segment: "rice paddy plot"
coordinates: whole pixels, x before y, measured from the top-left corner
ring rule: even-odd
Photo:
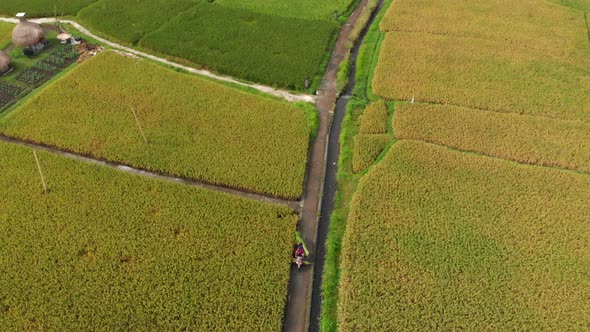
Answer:
[[[44,17],[48,16],[52,17],[55,16],[76,15],[79,10],[92,3],[97,0],[25,0],[27,1],[19,0],[3,0],[0,4],[0,14],[12,16],[19,12],[26,12],[28,17]]]
[[[590,74],[582,59],[578,66],[557,58],[545,57],[542,53],[530,51],[525,48],[508,48],[501,42],[486,39],[422,33],[391,32],[386,34],[373,80],[373,86],[376,94],[388,99],[407,100],[414,98],[419,101],[466,106],[485,110],[543,116],[560,119],[577,120],[590,120]]]
[[[78,331],[85,330],[175,330],[240,331],[251,330],[280,331],[288,284],[292,245],[297,217],[290,209],[209,191],[194,187],[127,174],[112,169],[80,162],[39,151],[38,158],[50,192],[44,193],[32,149],[0,142],[0,165],[3,175],[0,179],[0,306],[0,325],[3,331],[36,330]]]
[[[417,140],[443,145],[466,151],[470,151],[523,163],[564,168],[590,173],[590,124],[586,122],[559,120],[523,115],[481,111],[462,107],[421,104],[397,104],[393,124],[397,138]]]
[[[334,20],[334,12],[337,12],[338,15],[343,14],[352,4],[357,2],[354,0],[321,0],[323,1],[311,0],[288,1],[280,0],[268,0],[264,1],[252,0],[215,0],[215,3],[224,6],[231,8],[239,8],[269,15],[273,15],[306,19],[317,19]]]
[[[386,157],[363,178],[353,200],[344,239],[339,311],[339,330],[344,331],[449,330],[585,330],[590,324],[590,289],[588,270],[590,261],[590,176],[568,171],[516,164],[512,162],[453,151],[446,148],[420,142],[400,141],[391,148]]]
[[[199,0],[155,1],[130,1],[108,0],[100,0],[82,10],[78,15],[83,23],[94,29],[128,43],[135,44],[146,34],[155,30],[175,16],[199,2]]]
[[[164,54],[189,60],[193,63],[220,73],[246,80],[284,88],[304,90],[306,79],[312,79],[320,70],[322,60],[329,47],[331,41],[339,26],[336,22],[291,18],[265,14],[203,2],[173,18],[156,31],[148,34],[140,41],[139,46]]]
[[[9,114],[0,121],[0,132],[6,135],[148,170],[286,198],[298,198],[302,192],[309,142],[316,111],[231,88],[193,75],[182,74],[147,61],[124,57],[113,52],[104,52],[80,65]]]

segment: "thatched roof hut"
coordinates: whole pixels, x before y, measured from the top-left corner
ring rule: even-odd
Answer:
[[[4,73],[5,72],[9,69],[9,65],[11,61],[11,58],[5,52],[1,51],[0,52],[0,74]]]
[[[23,14],[18,16],[20,21],[16,26],[13,31],[12,36],[12,40],[13,44],[18,46],[25,47],[35,45],[41,42],[45,37],[45,35],[42,27],[38,24],[26,21]]]

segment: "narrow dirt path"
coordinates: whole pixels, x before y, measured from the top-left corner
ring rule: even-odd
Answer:
[[[207,189],[213,191],[220,192],[249,199],[273,204],[286,205],[296,211],[300,211],[301,206],[299,201],[287,200],[244,191],[237,189],[196,181],[188,179],[165,175],[152,172],[116,163],[100,160],[50,147],[0,135],[0,141],[23,146],[52,153],[71,159],[102,166],[108,167],[131,174],[142,176],[150,178],[183,184]]]
[[[311,148],[302,207],[301,217],[298,229],[302,235],[310,252],[309,260],[313,264],[305,267],[300,271],[293,265],[291,273],[287,303],[284,321],[284,331],[291,332],[302,332],[310,330],[316,331],[317,317],[312,317],[313,321],[310,326],[310,315],[312,311],[312,292],[318,292],[320,285],[314,285],[314,269],[319,269],[320,274],[323,266],[314,266],[315,262],[323,262],[323,253],[318,253],[318,228],[321,212],[322,220],[329,219],[331,210],[324,217],[324,211],[320,210],[324,189],[324,177],[326,173],[327,147],[330,138],[338,144],[337,137],[330,137],[333,113],[338,95],[337,86],[337,76],[340,65],[348,52],[346,46],[350,33],[362,11],[366,6],[369,0],[363,0],[344,26],[341,31],[323,79],[316,104],[319,113],[320,123],[317,137]],[[335,180],[325,185],[335,189]]]
[[[283,90],[276,89],[271,87],[258,84],[251,84],[238,81],[228,76],[218,75],[206,70],[198,69],[183,65],[143,52],[124,46],[95,35],[86,28],[74,21],[68,20],[60,20],[60,22],[70,24],[83,33],[113,48],[123,50],[129,53],[159,62],[171,66],[185,70],[189,72],[216,79],[217,80],[231,83],[252,88],[257,90],[286,100],[290,102],[315,102],[317,96],[301,94],[296,94]],[[54,18],[39,18],[28,20],[39,24],[56,23]],[[0,17],[0,21],[12,23],[18,23],[19,19]]]

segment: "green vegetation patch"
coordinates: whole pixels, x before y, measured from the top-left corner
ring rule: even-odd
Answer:
[[[0,131],[7,135],[145,169],[288,198],[300,197],[306,167],[309,142],[313,124],[307,110],[279,101],[251,94],[191,75],[181,74],[144,60],[131,59],[112,52],[104,52],[74,69],[0,121]],[[149,143],[144,142],[137,120],[143,130]]]
[[[58,16],[71,15],[75,15],[81,9],[97,0],[15,0],[3,0],[0,4],[0,14],[8,16],[13,16],[19,12],[26,12],[28,17],[39,17],[54,16],[56,13]]]
[[[135,1],[105,0],[100,0],[80,11],[79,16],[84,23],[91,27],[125,42],[135,44],[146,34],[155,30],[175,16],[199,2],[198,0],[156,1],[151,0]]]
[[[302,0],[296,1],[274,0],[267,0],[263,1],[257,0],[215,0],[215,3],[221,5],[232,8],[239,8],[249,10],[255,12],[271,15],[308,19],[318,19],[333,20],[335,10],[339,15],[344,13],[355,0]]]
[[[44,195],[34,156],[31,149],[0,143],[0,166],[4,175],[0,179],[0,323],[4,331],[33,330],[79,331],[86,330],[140,330],[273,331],[281,330],[288,281],[294,228],[297,218],[290,209],[208,191],[198,188],[125,174],[113,169],[87,164],[42,152],[37,153],[50,191]]]
[[[340,331],[449,330],[583,330],[590,325],[590,285],[587,278],[590,258],[590,177],[575,172],[521,165],[511,162],[452,151],[447,148],[419,142],[402,141],[395,144],[383,160],[362,179],[352,204],[344,240],[339,311]]]
[[[377,158],[388,145],[392,142],[393,138],[391,134],[359,134],[354,137],[353,160],[353,172],[357,173],[366,169],[374,163]]]
[[[221,73],[247,80],[285,88],[304,89],[305,78],[312,79],[320,69],[322,60],[338,27],[338,23],[322,20],[308,20],[261,14],[241,9],[234,9],[205,2],[180,14],[159,29],[147,35],[140,41],[139,45],[161,53],[190,60],[197,64]]]
[[[12,30],[14,29],[15,25],[11,23],[1,22],[0,23],[0,51],[11,43],[12,35]]]

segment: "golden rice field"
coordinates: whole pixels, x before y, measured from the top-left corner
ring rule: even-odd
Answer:
[[[498,3],[489,1],[452,2],[399,0],[393,3],[380,27],[386,32],[372,86],[376,94],[387,99],[409,100],[414,97],[419,101],[466,106],[487,110],[545,116],[562,119],[590,119],[590,113],[590,53],[590,45],[583,13],[547,2],[530,0],[519,2],[502,1]]]
[[[182,74],[147,61],[127,58],[112,52],[104,52],[70,72],[0,121],[0,130],[3,134],[149,170],[287,198],[296,198],[301,195],[314,114],[307,109],[232,88],[192,75]],[[133,108],[149,143],[145,144],[133,113]]]
[[[523,115],[481,111],[462,107],[422,104],[403,104],[397,103],[393,126],[397,138],[423,141],[451,147],[524,163],[565,168],[590,173],[590,122],[559,120]]]
[[[44,195],[34,156],[31,149],[0,142],[0,272],[0,324],[2,331],[36,330],[41,331],[140,331],[151,330],[166,331],[187,330],[210,331],[280,331],[287,292],[293,238],[297,216],[290,209],[169,182],[164,182],[124,173],[112,169],[80,162],[39,151],[39,157],[50,192]]]
[[[374,163],[377,158],[382,152],[393,140],[392,134],[357,134],[354,138],[352,168],[354,173],[358,173],[366,169]]]
[[[387,122],[389,114],[386,104],[382,101],[378,101],[373,103],[372,103],[364,110],[362,115],[360,119],[359,128],[359,134],[382,134],[386,133],[387,129]]]
[[[590,327],[590,271],[590,176],[568,171],[523,165],[497,159],[452,151],[447,148],[419,142],[400,141],[392,147],[385,158],[362,179],[352,204],[344,240],[339,310],[341,331],[458,330],[476,331],[491,330],[503,331],[510,330],[583,331]]]

